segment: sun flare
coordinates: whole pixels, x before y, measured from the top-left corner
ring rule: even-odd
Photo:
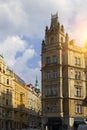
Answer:
[[[74,38],[76,39],[76,43],[79,47],[80,46],[84,47],[85,45],[86,42],[87,44],[87,28],[86,30],[87,21],[82,21],[80,22],[75,24],[74,26],[74,30],[76,30],[74,36]]]

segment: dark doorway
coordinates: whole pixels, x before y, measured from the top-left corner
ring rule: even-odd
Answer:
[[[6,121],[6,130],[8,130],[8,121]]]
[[[53,125],[52,128],[52,130],[59,130],[59,125]]]
[[[61,118],[55,117],[51,118],[48,118],[48,121],[46,125],[48,126],[48,130],[61,130],[62,126],[62,122]]]

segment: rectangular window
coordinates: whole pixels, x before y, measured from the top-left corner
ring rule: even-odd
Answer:
[[[77,87],[76,88],[76,96],[80,97],[81,95],[81,88]]]
[[[57,89],[54,85],[52,88],[52,92],[55,97],[57,94]]]
[[[80,67],[81,61],[79,57],[75,57],[75,65],[79,65]]]
[[[76,80],[80,80],[81,78],[81,72],[75,71],[75,78]]]
[[[50,64],[51,60],[50,61],[50,57],[46,57],[46,64]]]
[[[9,84],[9,79],[7,79],[7,84]]]
[[[46,79],[50,79],[51,77],[51,73],[50,72],[46,72]]]
[[[57,63],[57,56],[53,56],[53,63]]]
[[[56,96],[57,94],[57,86],[55,85],[51,86],[46,86],[46,96]]]
[[[57,78],[58,76],[58,75],[57,71],[53,71],[53,78]]]
[[[76,104],[76,113],[81,114],[82,112],[82,105],[78,104]]]
[[[6,116],[6,114],[5,110],[2,109],[2,117]]]
[[[46,96],[50,96],[51,94],[51,88],[49,87],[47,87],[46,92]]]
[[[8,105],[8,99],[6,99],[6,105]]]

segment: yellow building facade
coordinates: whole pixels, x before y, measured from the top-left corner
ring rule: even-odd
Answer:
[[[33,92],[29,89],[28,85],[17,75],[7,67],[5,62],[3,56],[0,55],[0,130],[20,129],[30,127],[29,125],[31,121],[30,115],[34,114],[29,111],[34,109],[36,113],[35,112],[36,116],[36,119],[40,118],[40,114],[37,114],[40,110],[41,113],[41,95],[39,90],[39,88],[37,93],[36,89],[37,90],[34,86],[33,88]],[[32,100],[31,102],[31,98],[32,96]],[[39,121],[38,124],[39,126]],[[38,105],[40,106],[37,106]]]
[[[45,38],[42,42],[42,54],[41,52],[42,60],[42,70],[41,68],[42,74],[42,128],[45,129],[45,128],[49,130],[63,130],[61,129],[68,130],[77,130],[79,124],[84,124],[86,123],[87,113],[87,103],[86,105],[87,89],[87,52],[86,48],[79,47],[75,45],[75,41],[73,40],[69,40],[69,37],[67,33],[65,34],[63,25],[60,25],[58,18],[58,14],[51,16],[51,22],[50,27],[49,29],[47,25],[45,31]]]

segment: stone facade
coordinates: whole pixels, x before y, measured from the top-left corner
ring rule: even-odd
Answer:
[[[44,129],[45,127],[49,129],[50,130],[59,130],[63,129],[72,130],[77,130],[78,125],[81,123],[86,123],[87,113],[87,63],[87,54],[86,45],[85,48],[81,47],[75,45],[75,40],[69,40],[69,36],[66,32],[66,35],[64,31],[64,26],[59,23],[58,15],[57,14],[51,16],[51,24],[49,29],[47,25],[45,31],[45,38],[42,42],[42,54],[41,52],[42,60],[42,70],[41,68],[42,76],[42,128]]]

